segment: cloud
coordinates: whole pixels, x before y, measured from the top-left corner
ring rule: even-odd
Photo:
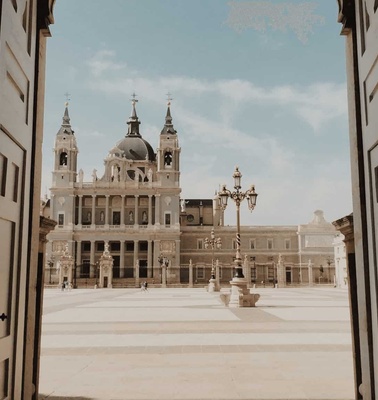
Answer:
[[[103,133],[96,130],[88,130],[77,127],[74,129],[76,136],[80,137],[82,137],[103,138],[107,136]]]
[[[89,66],[91,74],[96,77],[100,77],[104,72],[112,72],[124,69],[127,65],[125,64],[114,62],[115,52],[110,50],[99,50],[92,58],[87,61],[87,65]]]
[[[347,108],[346,85],[337,83],[325,82],[314,83],[306,86],[285,85],[270,87],[259,86],[250,81],[237,79],[223,80],[205,80],[182,76],[148,77],[134,71],[131,78],[129,73],[127,78],[110,76],[104,77],[99,76],[105,71],[118,70],[125,67],[125,64],[119,64],[108,60],[115,56],[114,52],[104,50],[97,53],[89,62],[92,66],[92,72],[100,78],[88,83],[93,90],[115,95],[116,93],[129,96],[134,90],[142,94],[140,98],[155,102],[161,103],[163,94],[169,91],[173,92],[177,98],[183,99],[190,98],[194,101],[203,101],[208,96],[215,96],[217,100],[229,105],[234,108],[241,104],[248,106],[259,105],[269,107],[276,106],[296,116],[310,126],[315,133],[319,133],[324,125],[335,118],[347,116]],[[225,113],[222,117],[230,123],[233,115]],[[226,112],[228,107],[223,107]]]

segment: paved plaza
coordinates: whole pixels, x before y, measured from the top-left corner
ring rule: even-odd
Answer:
[[[219,293],[207,293],[204,289],[152,288],[145,292],[135,289],[80,289],[64,292],[58,289],[45,289],[41,358],[40,399],[153,400],[195,400],[280,399],[344,400],[353,399],[353,371],[347,291],[329,288],[256,289],[261,296],[256,308],[227,308],[219,301]]]

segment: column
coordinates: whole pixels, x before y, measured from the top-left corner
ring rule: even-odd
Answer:
[[[135,199],[134,216],[134,225],[139,225],[138,208],[138,203],[139,195],[135,195]]]
[[[121,278],[124,277],[124,262],[125,246],[125,242],[126,241],[122,240],[120,242],[120,273],[119,277]]]
[[[139,269],[138,250],[139,242],[138,240],[134,240],[134,256],[133,265],[134,269],[135,285],[137,287],[139,287]]]
[[[78,225],[82,225],[82,205],[83,195],[79,195],[78,197],[79,197],[78,214]]]
[[[172,270],[173,271],[176,283],[180,283],[180,240],[175,240],[175,261],[174,266],[172,261],[172,263],[170,271],[172,274]]]
[[[121,226],[124,226],[125,224],[125,195],[121,195]]]
[[[152,195],[148,195],[149,199],[148,208],[148,225],[151,225],[152,223]]]
[[[249,263],[247,255],[244,259],[244,274],[247,281],[247,288],[250,288],[251,286],[251,269]]]
[[[161,278],[161,270],[160,265],[158,261],[158,258],[160,254],[160,240],[154,240],[154,245],[153,264],[153,269],[154,267],[153,275],[155,279],[155,283],[159,283]]]
[[[106,195],[105,198],[106,202],[105,203],[105,225],[109,225],[109,195]]]
[[[148,244],[147,259],[147,277],[150,278],[153,276],[153,272],[152,253],[152,240],[148,240]]]
[[[55,195],[53,194],[51,194],[50,209],[50,213],[51,219],[57,220],[55,219],[57,219],[55,215],[54,214],[54,199]]]
[[[219,265],[219,261],[220,260],[216,259],[215,264],[216,281],[215,285],[216,291],[220,291],[220,274]]]
[[[91,278],[95,277],[95,241],[91,239],[90,259],[90,276]]]
[[[77,249],[76,254],[76,265],[73,267],[75,268],[74,273],[74,288],[76,285],[76,278],[80,277],[81,266],[82,260],[81,261],[82,256],[81,252],[82,248],[82,243],[81,241],[77,241],[77,244],[76,249]],[[79,267],[79,271],[78,269]]]
[[[96,195],[92,195],[92,209],[91,224],[94,225],[95,225],[95,205]]]
[[[313,271],[312,266],[314,265],[310,262],[309,261],[308,268],[308,274],[309,282],[309,286],[313,286]]]
[[[160,194],[156,194],[158,195],[155,195],[155,225],[160,225]]]
[[[193,266],[192,261],[190,258],[189,265],[189,287],[193,287]]]

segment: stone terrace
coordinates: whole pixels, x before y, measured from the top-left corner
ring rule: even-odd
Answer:
[[[226,400],[251,399],[287,400],[291,399],[344,400],[353,399],[353,371],[348,301],[347,292],[333,288],[257,289],[261,296],[256,308],[233,309],[224,307],[220,302],[218,293],[208,293],[203,289],[169,289],[153,288],[145,292],[135,289],[80,289],[64,292],[57,289],[45,289],[41,360],[40,399],[153,400]]]

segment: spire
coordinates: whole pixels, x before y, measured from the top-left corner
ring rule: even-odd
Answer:
[[[140,122],[137,115],[136,110],[136,103],[139,101],[135,99],[136,95],[137,94],[133,93],[131,103],[132,101],[132,110],[131,115],[127,123],[128,127],[128,131],[126,136],[141,136],[139,132],[139,128]]]
[[[69,125],[70,123],[70,119],[68,111],[68,104],[70,103],[66,102],[65,105],[65,110],[63,118],[63,125]]]
[[[74,134],[74,132],[71,127],[69,114],[68,110],[68,106],[69,104],[67,101],[65,104],[65,108],[64,115],[63,115],[61,128],[59,130],[57,134],[72,135]]]
[[[168,101],[167,106],[167,110],[165,119],[165,123],[163,128],[161,132],[161,134],[174,135],[177,133],[174,129],[172,122],[172,119],[170,109],[171,101],[170,103],[171,98],[169,98]]]

